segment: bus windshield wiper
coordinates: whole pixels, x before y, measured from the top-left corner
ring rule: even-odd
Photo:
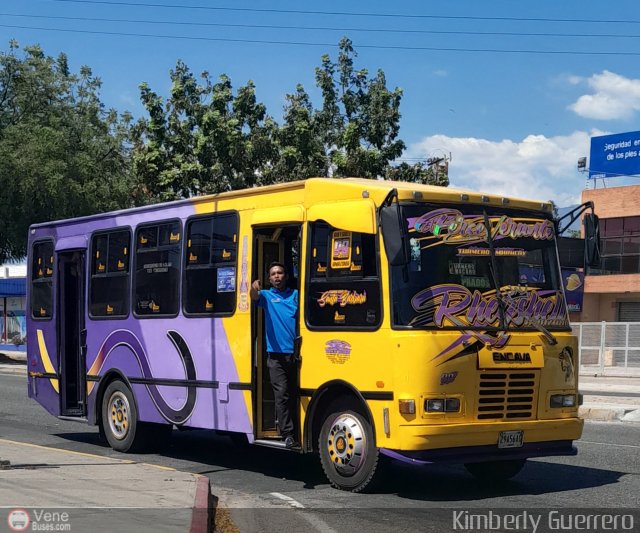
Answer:
[[[550,331],[545,328],[537,318],[531,317],[527,317],[527,323],[531,324],[534,328],[541,332],[548,341],[550,345],[556,345],[558,342],[556,338]]]
[[[497,270],[497,266],[495,252],[489,219],[486,210],[483,210],[484,223],[487,233],[487,241],[490,252],[490,259],[489,270],[490,270],[496,292],[496,298],[498,303],[498,307],[500,320],[500,327],[505,331],[507,330],[505,316],[505,305],[500,290],[501,289],[498,281]]]

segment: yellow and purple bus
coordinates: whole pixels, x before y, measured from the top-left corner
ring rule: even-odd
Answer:
[[[581,436],[583,421],[578,417],[577,344],[569,325],[556,243],[557,226],[550,204],[424,185],[371,180],[314,178],[303,181],[232,192],[31,226],[28,255],[28,394],[55,416],[97,425],[113,449],[125,452],[168,440],[174,427],[214,429],[254,444],[286,449],[277,431],[273,396],[266,367],[262,311],[250,303],[249,290],[252,279],[267,281],[266,267],[274,260],[287,265],[290,286],[299,290],[299,332],[302,339],[296,391],[296,421],[301,453],[317,453],[333,487],[360,492],[374,477],[381,457],[421,464],[458,461],[477,477],[510,478],[522,468],[527,458],[575,454],[572,442]]]

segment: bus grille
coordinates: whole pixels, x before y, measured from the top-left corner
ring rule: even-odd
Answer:
[[[538,376],[535,372],[506,371],[498,373],[489,372],[480,374],[477,409],[477,419],[481,420],[492,419],[506,420],[511,419],[532,419],[535,415],[535,402]]]

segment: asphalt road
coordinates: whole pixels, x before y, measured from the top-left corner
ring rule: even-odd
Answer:
[[[576,509],[583,513],[595,509],[608,509],[620,514],[637,509],[637,498],[640,493],[640,423],[587,423],[575,457],[532,460],[516,478],[501,485],[485,485],[475,480],[460,466],[435,466],[420,468],[394,463],[387,465],[383,485],[373,494],[352,494],[332,489],[327,482],[315,457],[250,446],[235,447],[229,438],[207,431],[174,431],[171,446],[161,454],[130,454],[127,458],[207,475],[211,480],[212,490],[223,505],[231,508],[231,517],[241,531],[319,531],[323,533],[362,531],[380,532],[469,530],[465,521],[478,513],[485,516],[488,511],[518,515],[524,520],[540,514],[542,518],[537,532],[545,531],[542,525],[560,525],[548,520],[549,509],[559,510],[567,515],[552,515],[568,520]],[[59,420],[49,415],[37,404],[26,397],[26,385],[24,376],[0,374],[0,436],[9,439],[107,456],[124,457],[100,442],[96,428],[84,424]],[[634,529],[640,528],[640,516],[636,514]],[[532,524],[521,531],[535,531]]]

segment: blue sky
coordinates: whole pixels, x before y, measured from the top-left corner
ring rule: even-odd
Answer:
[[[74,71],[87,64],[103,81],[101,99],[109,107],[142,115],[138,86],[144,80],[160,95],[169,91],[168,72],[180,58],[196,73],[206,70],[214,76],[228,74],[236,88],[253,79],[259,100],[265,103],[270,114],[280,121],[285,96],[301,82],[312,96],[315,106],[322,104],[314,84],[314,70],[324,52],[336,56],[337,44],[343,34],[351,38],[358,53],[356,68],[383,69],[389,86],[404,89],[400,136],[409,147],[403,156],[409,161],[451,153],[449,172],[452,186],[539,199],[552,199],[561,206],[577,203],[587,178],[576,170],[577,158],[589,155],[590,136],[638,130],[640,103],[640,4],[635,0],[618,0],[608,3],[585,0],[490,1],[464,0],[384,3],[377,0],[344,2],[328,0],[322,2],[182,0],[24,0],[0,5],[0,36],[5,52],[12,37],[22,45],[39,43],[48,55],[66,52]],[[623,184],[611,179],[610,186]]]

